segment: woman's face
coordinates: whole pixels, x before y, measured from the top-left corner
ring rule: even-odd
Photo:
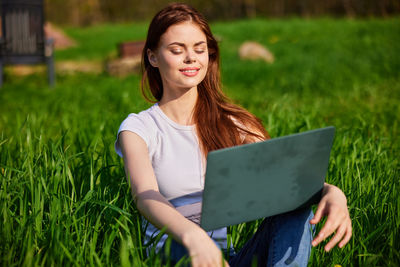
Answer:
[[[206,37],[202,30],[195,24],[191,22],[184,22],[170,26],[160,39],[159,46],[155,52],[148,50],[148,55],[151,65],[158,68],[162,79],[164,91],[171,90],[178,90],[182,89],[187,90],[196,87],[204,78],[207,72],[209,58]]]

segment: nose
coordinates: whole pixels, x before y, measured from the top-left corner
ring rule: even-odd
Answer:
[[[191,63],[196,62],[196,56],[194,52],[192,51],[187,51],[186,56],[184,62],[187,63]]]

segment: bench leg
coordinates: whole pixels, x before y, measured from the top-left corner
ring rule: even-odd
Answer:
[[[55,83],[55,76],[54,63],[53,56],[51,56],[46,58],[48,76],[48,80],[50,87],[54,87]]]

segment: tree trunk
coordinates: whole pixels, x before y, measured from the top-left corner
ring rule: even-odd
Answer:
[[[351,18],[355,16],[355,12],[354,9],[351,4],[351,0],[342,0],[344,9],[346,13],[346,16]]]
[[[244,0],[245,16],[251,18],[256,17],[256,5],[255,0]]]

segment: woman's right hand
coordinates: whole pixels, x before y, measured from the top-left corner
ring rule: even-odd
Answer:
[[[193,267],[204,266],[230,266],[224,259],[221,251],[214,242],[208,235],[205,231],[200,228],[193,233],[188,233],[184,235],[182,239],[183,245],[188,249],[189,255],[191,259],[191,263]]]

